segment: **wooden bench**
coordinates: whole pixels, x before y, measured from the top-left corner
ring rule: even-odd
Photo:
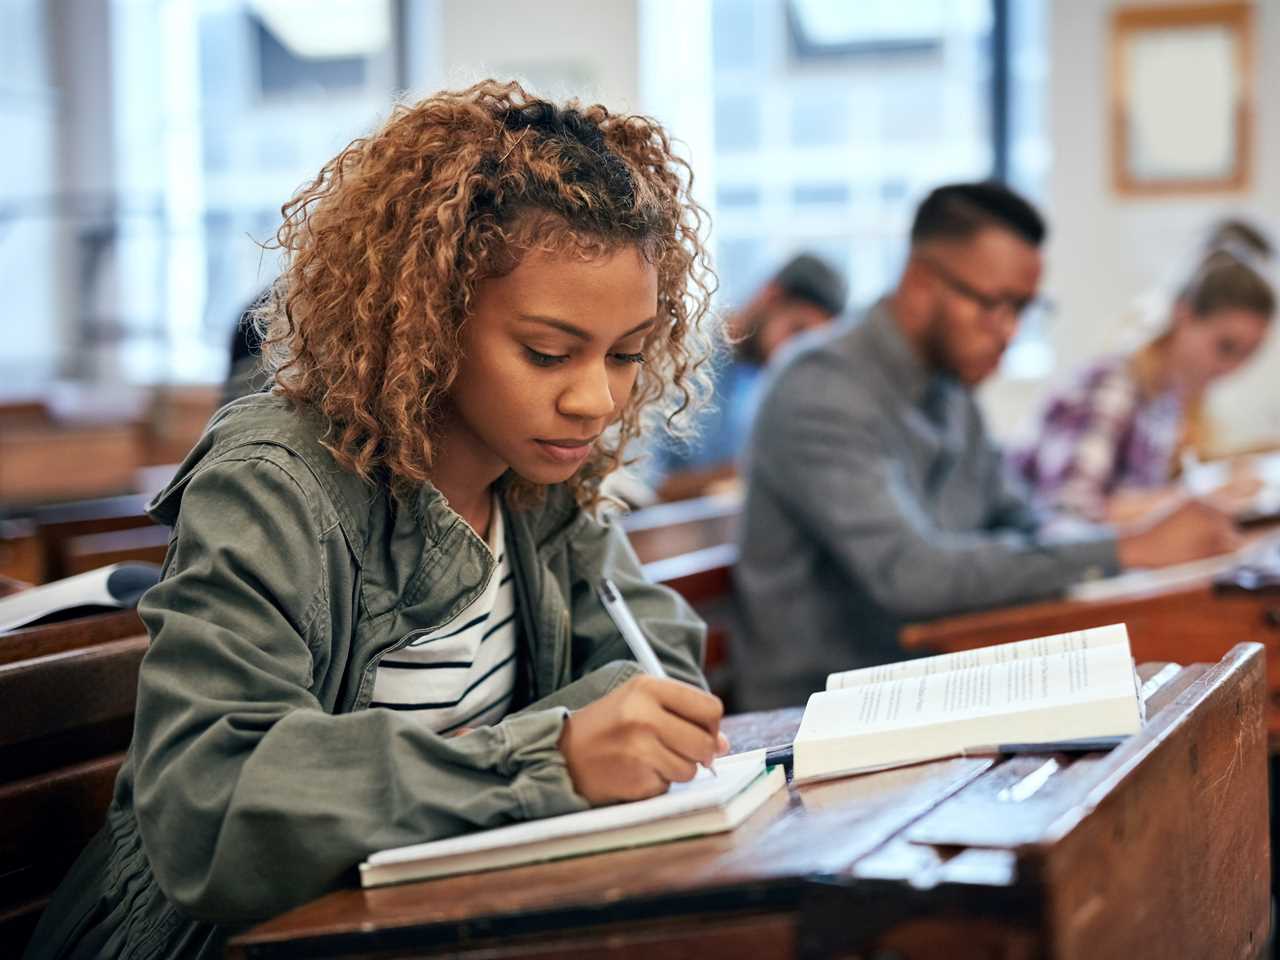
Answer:
[[[25,518],[0,521],[0,576],[31,584],[44,582],[45,565],[43,548],[39,540],[34,523]]]
[[[160,385],[153,389],[144,417],[145,461],[148,465],[176,463],[183,460],[202,434],[208,421],[217,408],[221,395],[221,385]]]
[[[135,473],[142,462],[142,438],[136,424],[45,425],[0,426],[0,502],[7,504],[37,504],[127,491],[131,489]]]
[[[116,531],[149,528],[162,530],[144,512],[149,498],[142,494],[128,494],[118,496],[78,501],[31,510],[30,520],[34,524],[44,557],[46,580],[55,580],[71,575],[79,567],[83,570],[83,562],[72,557],[69,551],[78,539]],[[80,550],[85,551],[83,542],[79,541]],[[98,546],[90,540],[89,548]]]
[[[5,703],[6,722],[0,726],[0,880],[0,943],[22,948],[52,892],[103,821],[115,779],[131,736],[139,666],[149,641],[141,635],[0,665],[0,702]]]
[[[136,611],[131,609],[90,615],[56,623],[22,628],[0,633],[0,666],[80,649],[144,634],[145,629]]]
[[[683,596],[709,625],[704,668],[713,689],[723,696],[729,696],[727,672],[729,637],[732,631],[735,613],[732,604],[732,570],[737,558],[736,535],[742,500],[736,495],[722,495],[657,505],[630,513],[621,522],[649,580],[670,587]]]
[[[1141,667],[1149,719],[1145,729],[1110,753],[954,759],[805,786],[790,785],[732,833],[549,863],[369,890],[345,889],[319,899],[233,938],[228,955],[237,958],[463,957],[690,958],[701,960],[748,957],[1054,958],[1058,960],[1128,960],[1135,957],[1258,957],[1269,926],[1263,650],[1257,644],[1240,644],[1218,662],[1179,668],[1157,663]],[[800,723],[800,709],[727,718],[724,727],[738,750],[787,743]]]
[[[62,566],[68,576],[86,572],[120,562],[144,562],[162,564],[165,558],[171,532],[168,527],[152,524],[147,526],[65,538],[62,547]]]

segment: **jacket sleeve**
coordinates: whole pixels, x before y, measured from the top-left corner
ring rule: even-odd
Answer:
[[[573,675],[580,678],[616,661],[624,661],[629,669],[623,679],[640,671],[630,651],[599,600],[595,588],[602,577],[613,580],[669,676],[706,689],[706,682],[702,673],[706,626],[677,592],[648,582],[624,531],[613,522],[599,523],[584,514],[578,519],[570,541],[571,587],[570,601],[573,638]]]
[[[1016,602],[1055,594],[1093,569],[1116,569],[1114,538],[1098,528],[1069,540],[1051,541],[1035,529],[1004,528],[956,531],[939,528],[912,492],[893,457],[880,440],[879,412],[870,402],[858,403],[843,370],[821,354],[810,354],[785,369],[766,400],[753,438],[752,483],[765,483],[797,525],[820,544],[851,579],[863,586],[877,603],[903,618],[930,618],[982,606]]]
[[[196,473],[186,488],[164,578],[139,604],[153,641],[141,670],[134,741],[135,807],[144,847],[161,888],[174,903],[198,918],[227,923],[268,917],[327,891],[371,852],[513,821],[582,810],[557,747],[565,710],[530,711],[462,736],[442,739],[394,710],[372,709],[337,715],[327,713],[309,688],[317,657],[328,656],[332,583],[354,582],[350,554],[339,530],[317,519],[318,485],[269,457],[215,462]]]

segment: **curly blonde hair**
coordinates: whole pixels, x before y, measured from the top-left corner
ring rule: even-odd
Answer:
[[[693,175],[658,122],[572,101],[561,106],[527,93],[519,84],[487,80],[464,90],[437,94],[412,105],[399,105],[378,132],[352,142],[284,205],[275,243],[283,252],[285,268],[258,320],[266,329],[265,353],[278,394],[318,410],[330,424],[325,443],[342,465],[368,480],[384,479],[398,492],[409,492],[430,479],[435,431],[460,362],[460,337],[480,280],[506,274],[532,249],[590,258],[633,244],[656,267],[659,322],[644,344],[646,361],[615,425],[568,484],[581,505],[596,505],[601,481],[622,463],[626,444],[660,416],[679,434],[684,411],[706,400],[710,387],[706,364],[716,340],[708,307],[716,284],[703,239],[707,213],[689,196]],[[539,486],[517,476],[508,491],[514,504],[537,502]]]

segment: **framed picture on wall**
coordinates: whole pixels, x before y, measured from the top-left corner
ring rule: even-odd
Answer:
[[[1112,163],[1114,188],[1120,193],[1133,195],[1242,190],[1249,186],[1254,108],[1251,2],[1123,7],[1114,12],[1112,24]]]

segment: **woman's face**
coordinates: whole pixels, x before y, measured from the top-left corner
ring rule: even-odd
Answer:
[[[455,422],[451,424],[450,454],[464,452],[499,476],[508,467],[529,481],[545,484],[567,481],[586,460],[600,434],[617,418],[627,401],[638,374],[644,341],[656,322],[658,288],[657,271],[635,247],[624,247],[601,259],[588,262],[568,256],[530,253],[509,274],[479,282],[473,302],[473,312],[463,330],[463,357],[457,378],[450,392]]]
[[[1197,315],[1185,308],[1180,308],[1175,318],[1175,333],[1172,352],[1172,372],[1179,386],[1190,392],[1198,392],[1217,379],[1236,370],[1256,351],[1265,337],[1269,324],[1266,316],[1247,309],[1227,308],[1216,310],[1206,315]]]

